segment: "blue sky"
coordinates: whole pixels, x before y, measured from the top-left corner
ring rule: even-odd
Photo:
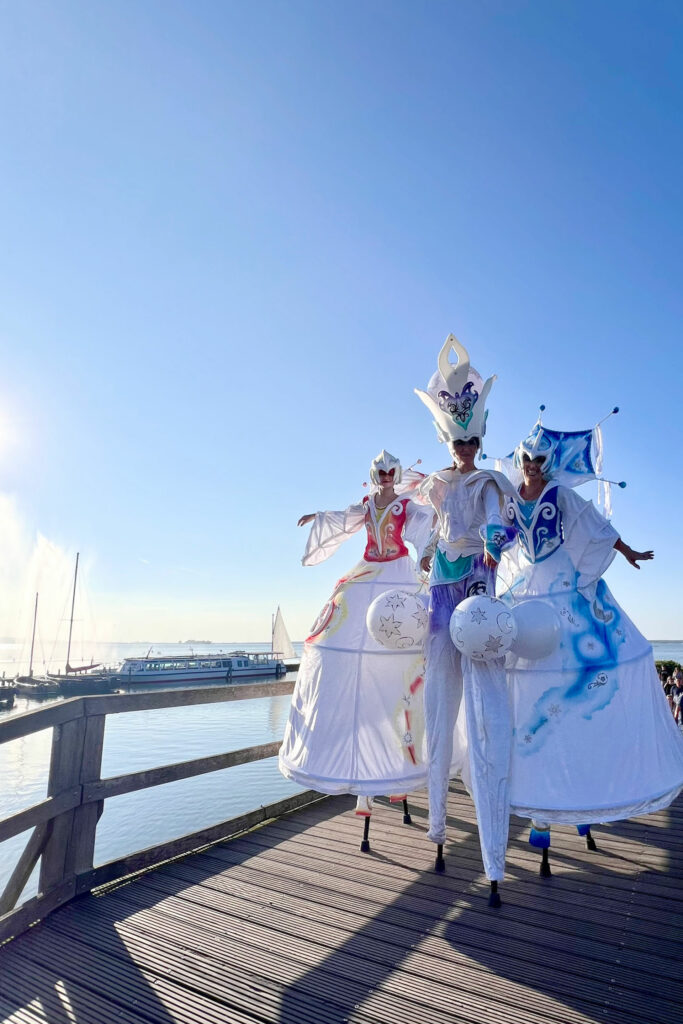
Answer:
[[[361,495],[369,461],[383,447],[430,470],[445,464],[427,412],[411,390],[426,385],[444,337],[453,330],[482,374],[499,374],[491,395],[487,450],[506,453],[532,424],[541,401],[549,427],[589,427],[617,403],[622,411],[606,425],[606,473],[629,484],[615,496],[614,523],[632,547],[654,547],[657,560],[636,573],[622,560],[607,575],[618,598],[650,639],[683,638],[680,519],[683,430],[681,323],[682,7],[665,1],[521,2],[195,2],[0,2],[0,343],[3,355],[0,389],[1,636],[23,630],[35,586],[57,591],[56,564],[66,579],[73,552],[81,550],[99,640],[266,640],[272,610],[280,602],[293,637],[302,639],[336,579],[363,551],[358,537],[320,568],[300,567],[305,535],[294,523],[303,512],[343,507]]]

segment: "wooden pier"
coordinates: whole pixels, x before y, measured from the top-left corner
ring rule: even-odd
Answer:
[[[6,934],[23,932],[0,948],[0,1019],[13,1024],[337,1024],[391,1024],[414,1021],[423,1024],[589,1024],[673,1024],[683,1018],[683,802],[649,817],[593,828],[599,852],[590,853],[574,828],[554,827],[550,879],[538,877],[539,854],[527,845],[527,823],[513,818],[502,908],[489,910],[471,801],[458,784],[450,789],[446,876],[432,872],[434,847],[426,839],[426,801],[423,793],[411,798],[412,826],[403,825],[401,805],[378,802],[370,830],[371,854],[359,853],[362,825],[349,798],[318,799],[303,793],[299,808],[273,807],[175,843],[175,854],[207,842],[203,849],[130,877],[118,877],[174,855],[174,846],[139,852],[111,865],[85,868],[89,846],[58,817],[79,812],[88,827],[97,816],[85,811],[109,795],[165,781],[151,772],[112,780],[72,779],[70,802],[54,793],[52,838],[59,829],[71,852],[66,874],[47,876],[51,889],[0,917]],[[85,719],[131,706],[94,703],[80,707]],[[199,773],[198,761],[153,771],[176,777]],[[50,891],[67,886],[74,897],[50,912]],[[37,914],[45,920],[25,931],[27,918]],[[221,829],[235,837],[213,843]],[[97,703],[117,698],[83,698]]]

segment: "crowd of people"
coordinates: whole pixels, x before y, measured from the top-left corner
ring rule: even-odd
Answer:
[[[683,669],[678,663],[669,675],[665,666],[660,667],[660,676],[662,683],[664,692],[675,720],[678,725],[683,729]]]

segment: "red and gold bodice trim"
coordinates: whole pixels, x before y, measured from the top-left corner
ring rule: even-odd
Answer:
[[[363,558],[370,562],[385,562],[408,556],[409,552],[403,538],[407,517],[408,498],[398,498],[382,509],[377,508],[373,499],[367,496],[362,500],[365,507],[365,522],[368,538]]]

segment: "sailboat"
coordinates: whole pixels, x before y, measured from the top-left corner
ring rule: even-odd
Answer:
[[[110,693],[116,683],[115,675],[112,671],[102,668],[100,663],[93,663],[83,666],[72,666],[70,662],[79,562],[79,552],[76,557],[73,585],[66,660],[64,673],[48,673],[52,680],[59,680],[59,692],[64,696],[75,696],[85,694]]]
[[[289,661],[298,660],[297,656],[290,639],[279,605],[272,619],[271,650],[274,655],[277,654],[281,659]]]
[[[33,661],[35,646],[39,595],[37,591],[35,597],[32,635],[29,664],[29,670],[27,675],[18,675],[14,681],[14,688],[17,695],[35,698],[48,698],[60,696],[60,688],[58,683],[48,676],[33,676]]]

